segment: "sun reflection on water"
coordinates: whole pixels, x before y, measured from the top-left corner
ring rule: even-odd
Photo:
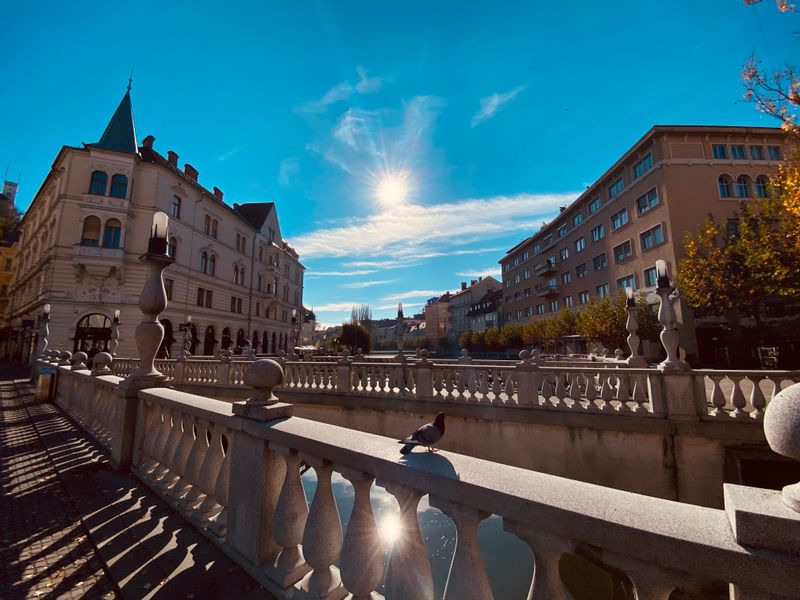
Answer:
[[[398,514],[386,514],[379,519],[378,526],[379,534],[384,545],[389,547],[402,538],[403,532],[403,526]]]

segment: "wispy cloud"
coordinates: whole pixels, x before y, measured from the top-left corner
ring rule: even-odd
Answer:
[[[356,289],[368,288],[368,287],[384,285],[387,284],[392,283],[397,280],[380,280],[376,281],[369,281],[357,282],[342,284],[341,285],[342,288]]]
[[[218,161],[224,161],[230,158],[247,148],[246,144],[233,148],[228,150],[224,152],[218,157]]]
[[[444,293],[444,291],[438,290],[410,290],[412,291],[403,292],[398,294],[394,294],[386,296],[382,299],[382,302],[397,302],[411,298],[427,298],[435,296],[439,296]]]
[[[498,111],[505,105],[511,101],[528,86],[519,86],[508,92],[504,93],[495,93],[487,97],[480,100],[480,110],[472,117],[471,126],[475,127],[482,122],[495,116]]]
[[[305,278],[325,277],[345,277],[365,275],[371,274],[377,272],[377,269],[361,269],[363,270],[340,271],[317,271],[309,270],[305,276]]]
[[[475,244],[521,232],[528,233],[538,228],[542,220],[550,218],[557,213],[558,207],[574,200],[578,193],[565,194],[525,194],[459,201],[434,205],[405,204],[399,209],[386,211],[359,219],[348,225],[319,229],[295,238],[294,245],[304,258],[329,257],[352,257],[366,262],[391,260],[397,261],[470,252]],[[484,219],[483,215],[491,215],[491,219]]]
[[[485,277],[492,276],[490,277],[500,278],[501,274],[501,270],[499,265],[495,265],[481,269],[473,270],[462,272],[456,273],[456,276],[461,277],[477,278],[478,277]]]
[[[278,176],[278,181],[281,186],[290,187],[293,183],[294,178],[300,171],[300,166],[298,158],[294,157],[290,157],[282,160],[279,165]]]
[[[365,69],[361,66],[357,66],[356,71],[359,78],[355,84],[345,81],[337,84],[330,88],[320,99],[308,102],[299,107],[299,110],[310,113],[320,113],[326,111],[328,106],[349,100],[354,93],[365,95],[377,92],[381,89],[383,83],[383,79],[376,77],[370,77]]]
[[[339,302],[319,305],[315,305],[314,308],[315,313],[320,312],[345,312],[350,313],[353,307],[362,305],[363,303],[359,301],[353,301],[351,302]]]
[[[375,307],[375,310],[392,310],[397,308],[397,303],[391,303],[389,304],[379,305]],[[405,309],[413,307],[422,306],[422,303],[407,303],[403,302],[403,308]]]

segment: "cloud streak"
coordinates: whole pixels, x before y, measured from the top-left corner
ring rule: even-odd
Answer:
[[[559,206],[568,204],[577,197],[578,193],[564,194],[523,194],[462,201],[432,205],[407,204],[396,210],[390,210],[356,220],[352,224],[320,229],[296,237],[293,244],[304,258],[337,257],[350,257],[364,260],[357,263],[365,266],[374,260],[374,266],[403,262],[459,253],[479,252],[472,248],[463,248],[480,242],[504,237],[514,233],[529,233],[538,228],[542,220],[550,218],[557,213]],[[484,215],[491,215],[491,219],[485,219]]]
[[[356,69],[359,79],[354,85],[348,81],[344,81],[335,85],[325,92],[325,93],[320,99],[308,102],[299,107],[301,111],[309,113],[321,113],[326,111],[328,107],[334,104],[347,101],[355,94],[365,95],[374,93],[380,90],[383,83],[383,79],[376,77],[370,77],[365,69],[361,66],[357,66]]]
[[[528,86],[519,86],[508,92],[504,93],[495,93],[487,97],[480,100],[480,110],[472,117],[471,124],[473,128],[479,124],[489,119],[493,118],[502,107],[510,102]]]
[[[456,276],[461,277],[477,278],[478,277],[486,277],[490,276],[499,279],[501,276],[501,270],[498,264],[487,268],[456,273]]]
[[[294,157],[290,157],[282,160],[279,165],[278,180],[279,184],[284,187],[290,187],[293,183],[293,179],[300,171],[300,166],[298,158]]]
[[[392,283],[397,280],[379,280],[377,281],[368,281],[348,283],[340,285],[342,288],[355,289],[360,289]]]
[[[394,294],[386,296],[380,301],[384,302],[399,302],[411,298],[426,298],[443,295],[444,291],[438,290],[410,290],[412,291],[403,292],[398,294]]]

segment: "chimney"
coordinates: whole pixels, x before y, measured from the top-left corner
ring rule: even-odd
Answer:
[[[566,209],[566,206],[560,206],[559,209],[559,213],[563,213]]]
[[[168,162],[173,166],[177,167],[178,165],[178,160],[179,156],[174,151],[170,150],[168,152]]]
[[[471,286],[475,285],[477,282],[477,280],[471,280],[470,285]]]
[[[197,181],[199,173],[194,167],[187,163],[185,163],[184,168],[184,172],[186,176],[195,181]]]
[[[467,289],[467,287],[466,282],[461,282],[461,290],[463,291]]]
[[[154,141],[155,141],[155,137],[151,135],[149,135],[144,138],[143,143],[143,147],[150,149],[152,149]]]
[[[218,187],[214,186],[213,191],[215,199],[221,203],[223,202],[223,192]]]

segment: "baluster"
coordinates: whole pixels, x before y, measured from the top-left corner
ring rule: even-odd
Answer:
[[[721,377],[717,376],[706,376],[712,381],[711,404],[715,407],[711,412],[711,416],[726,416],[724,409],[726,402],[719,384]]]
[[[687,578],[685,573],[674,572],[637,559],[611,552],[604,552],[603,557],[604,561],[608,566],[625,573],[630,579],[633,584],[636,600],[668,600],[676,586],[673,582],[687,583]]]
[[[286,463],[286,473],[273,518],[272,532],[274,540],[282,548],[271,571],[271,577],[284,589],[303,578],[311,570],[304,559],[301,543],[308,516],[308,506],[300,475],[300,458],[295,450],[271,444],[270,448],[283,456]]]
[[[504,530],[517,536],[527,543],[531,550],[534,557],[534,569],[533,578],[528,598],[532,600],[566,600],[567,597],[559,574],[559,562],[562,555],[573,550],[573,546],[567,539],[537,531],[533,526],[504,519],[503,526]]]
[[[201,478],[202,468],[205,462],[209,447],[208,442],[207,434],[209,423],[201,419],[197,419],[195,423],[196,430],[193,443],[186,466],[185,475],[185,480],[190,484],[191,488],[179,501],[179,506],[186,510],[192,510],[199,502],[203,494],[201,487]]]
[[[510,370],[504,373],[504,387],[505,397],[503,400],[504,403],[512,403],[513,401],[515,386],[515,372]]]
[[[579,378],[579,374],[575,373],[572,377],[570,386],[568,396],[572,401],[572,408],[581,408],[582,392],[580,383]]]
[[[590,373],[585,373],[586,381],[586,387],[585,396],[588,403],[586,409],[593,410],[597,409],[595,402],[597,398],[597,391],[595,385],[594,375]]]
[[[449,572],[444,594],[444,600],[481,600],[493,597],[482,559],[478,548],[477,531],[480,521],[486,518],[489,514],[470,507],[437,497],[431,495],[430,504],[440,509],[454,521],[457,533],[455,549]]]
[[[177,448],[174,461],[175,467],[174,471],[178,478],[170,485],[166,488],[167,492],[167,497],[177,500],[187,492],[191,486],[185,478],[186,468],[189,458],[189,454],[194,444],[194,419],[188,415],[182,415],[183,430],[181,438]]]
[[[370,489],[374,480],[372,476],[362,472],[343,469],[340,473],[352,483],[355,493],[354,503],[340,555],[341,578],[344,585],[353,595],[353,600],[372,598],[371,593],[380,585],[383,575],[383,551],[380,537],[370,502]]]
[[[175,412],[171,409],[165,408],[165,417],[164,421],[166,432],[163,444],[159,449],[158,458],[158,464],[151,473],[151,480],[156,481],[162,478],[168,473],[170,464],[169,461],[180,438],[180,430],[176,431],[179,427],[178,418]]]
[[[501,371],[497,369],[491,369],[492,383],[492,390],[493,402],[499,403],[502,391]]]
[[[566,398],[567,393],[563,374],[557,373],[555,374],[556,384],[554,394],[556,398],[554,405],[557,406],[565,405],[564,399]]]
[[[172,425],[172,429],[168,443],[164,464],[165,468],[155,480],[156,486],[165,490],[178,479],[180,475],[177,468],[178,449],[184,437],[184,416],[180,413],[173,413]]]
[[[554,394],[554,390],[552,382],[552,374],[543,374],[542,381],[541,395],[544,399],[545,405],[551,405],[551,398]]]
[[[632,410],[634,413],[641,412],[650,412],[646,406],[647,398],[644,391],[644,385],[641,376],[631,376],[633,383],[632,399],[635,404]]]
[[[446,393],[446,400],[453,400],[453,372],[449,369],[443,373],[444,377],[444,390]]]
[[[384,487],[397,499],[400,509],[400,524],[403,534],[392,547],[387,568],[385,586],[387,600],[403,600],[407,599],[432,600],[434,596],[432,573],[426,549],[421,534],[417,514],[417,507],[423,493],[401,485],[387,482]]]
[[[313,368],[313,386],[318,389],[321,385],[321,378],[320,369],[318,368]]]
[[[156,445],[163,428],[162,406],[146,401],[145,404],[146,416],[144,436],[142,443],[142,455],[139,459],[138,469],[143,473],[149,472],[157,463],[155,456],[156,452]]]
[[[739,377],[728,376],[729,380],[732,382],[733,386],[730,398],[730,402],[734,409],[730,416],[738,419],[750,417],[744,409],[746,406],[746,400],[740,386],[743,378]]]
[[[750,404],[753,408],[753,411],[750,416],[761,421],[763,419],[766,402],[762,391],[760,387],[760,382],[757,376],[751,379],[753,386],[750,397]]]
[[[610,402],[613,398],[613,388],[611,384],[609,376],[602,372],[597,375],[602,381],[600,393],[600,401],[599,411],[608,411],[612,409]]]
[[[221,509],[216,516],[210,519],[210,530],[218,537],[222,537],[226,534],[227,528],[228,499],[230,472],[230,451],[232,441],[230,431],[221,437],[227,440],[227,449],[223,447],[224,451],[224,455],[214,489],[214,496]]]
[[[331,484],[332,464],[328,461],[304,455],[302,457],[305,462],[312,465],[317,475],[317,486],[312,502],[302,540],[303,550],[306,562],[314,569],[301,580],[300,586],[309,596],[319,598],[342,598],[347,594],[342,587],[339,571],[333,564],[339,555],[343,540],[342,529]]]
[[[616,376],[618,381],[617,388],[616,399],[619,403],[618,411],[623,412],[630,412],[630,408],[627,403],[630,401],[630,392],[629,377],[624,374],[617,374]]]
[[[205,522],[219,510],[220,506],[214,496],[215,484],[220,471],[223,460],[222,437],[216,424],[211,424],[208,430],[208,435],[210,436],[208,452],[201,468],[199,487],[205,495],[203,502],[193,510],[193,515],[199,522]]]
[[[488,381],[492,372],[491,369],[481,371],[478,389],[480,393],[481,399],[483,401],[489,401],[488,395],[489,391],[489,385]]]

